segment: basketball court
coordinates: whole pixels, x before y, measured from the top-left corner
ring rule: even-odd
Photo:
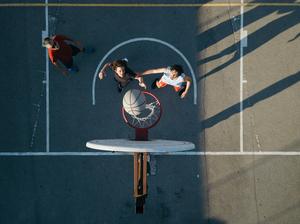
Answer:
[[[163,5],[161,1],[156,1],[151,5],[127,5],[137,1],[120,2],[115,5],[79,4],[64,5],[59,1],[49,1],[52,5],[31,6],[27,5],[10,7],[1,3],[0,12],[3,28],[1,46],[5,53],[0,59],[2,70],[1,85],[2,119],[0,148],[1,180],[1,223],[51,223],[55,222],[78,223],[295,223],[299,220],[300,184],[299,101],[299,63],[300,1],[273,1],[274,5],[258,1],[245,1],[249,6],[240,1],[206,1],[202,3],[192,1],[185,5],[180,1],[174,1],[175,6]],[[159,123],[149,131],[149,139],[161,139],[190,142],[195,145],[194,151],[172,152],[157,152],[150,155],[154,162],[147,180],[148,192],[143,214],[135,214],[133,158],[132,153],[100,151],[85,147],[87,142],[94,139],[135,139],[135,131],[124,122],[122,115],[122,100],[126,90],[139,88],[136,82],[132,82],[121,95],[117,92],[111,73],[103,81],[96,78],[102,63],[126,57],[130,68],[137,71],[167,66],[176,63],[182,64],[186,74],[192,77],[193,83],[187,98],[180,100],[173,89],[168,87],[157,90],[147,90],[159,99],[163,111]],[[41,47],[42,35],[60,33],[73,37],[96,49],[96,53],[79,55],[74,59],[80,69],[79,73],[65,77],[57,72],[48,61],[45,49]],[[148,86],[160,75],[146,76],[145,81]]]

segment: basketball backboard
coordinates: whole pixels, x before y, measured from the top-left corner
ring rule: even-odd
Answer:
[[[166,140],[154,140],[148,139],[148,130],[156,125],[160,120],[162,113],[162,108],[160,102],[156,96],[150,92],[137,90],[128,90],[123,99],[122,115],[126,124],[135,129],[135,140],[127,139],[113,139],[91,140],[86,143],[86,147],[91,149],[115,152],[133,153],[134,161],[134,196],[136,200],[136,213],[143,213],[144,209],[145,200],[148,194],[147,175],[148,177],[148,161],[150,164],[150,169],[151,171],[150,153],[165,153],[178,152],[192,150],[196,147],[193,143],[184,141]]]
[[[93,149],[106,151],[119,152],[135,152],[133,153],[142,152],[154,153],[157,152],[164,152],[166,153],[184,151],[195,149],[195,145],[193,143],[184,141],[164,140],[156,140],[140,141],[124,139],[105,139],[103,140],[92,140],[86,143],[86,147]]]

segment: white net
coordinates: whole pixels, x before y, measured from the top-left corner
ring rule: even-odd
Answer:
[[[149,128],[155,125],[159,120],[162,112],[161,108],[160,103],[156,97],[154,95],[147,92],[144,92],[146,97],[146,105],[144,110],[142,110],[140,114],[136,115],[132,115],[128,113],[123,109],[123,115],[126,123],[135,128]]]

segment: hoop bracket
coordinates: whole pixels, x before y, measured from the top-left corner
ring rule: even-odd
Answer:
[[[148,141],[148,128],[135,128],[135,140],[138,141]]]

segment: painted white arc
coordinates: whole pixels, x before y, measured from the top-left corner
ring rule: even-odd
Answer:
[[[114,51],[123,46],[131,43],[145,41],[160,43],[161,44],[168,47],[177,53],[184,61],[188,67],[193,80],[194,98],[194,103],[196,106],[197,102],[197,83],[195,74],[191,65],[185,56],[177,48],[170,44],[164,41],[155,38],[141,37],[139,38],[134,38],[123,42],[117,45],[110,50],[105,55],[101,60],[98,65],[93,78],[92,91],[92,104],[94,105],[96,104],[95,93],[95,85],[98,73],[99,73],[99,69],[100,69],[104,62]]]

